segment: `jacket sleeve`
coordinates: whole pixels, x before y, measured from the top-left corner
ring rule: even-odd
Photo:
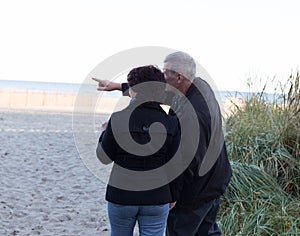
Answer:
[[[113,134],[111,126],[111,119],[110,119],[107,126],[106,130],[102,132],[102,133],[99,139],[98,145],[96,150],[97,158],[104,164],[109,164],[113,161],[114,161],[115,152],[114,151],[116,148],[116,141]]]
[[[124,96],[129,96],[129,87],[128,83],[123,83],[121,84],[121,88],[123,95]]]
[[[177,126],[176,128],[177,130],[174,136],[169,140],[168,147],[168,153],[167,155],[168,161],[175,157],[174,156],[176,152],[178,155],[174,161],[176,160],[175,167],[174,165],[174,170],[172,169],[171,171],[172,173],[181,168],[182,166],[182,155],[180,150],[179,149],[181,137],[181,134],[179,125],[177,122]],[[183,173],[180,174],[180,175],[170,182],[169,186],[170,186],[171,193],[172,197],[172,202],[174,202],[178,200],[180,196],[180,193],[183,188]]]

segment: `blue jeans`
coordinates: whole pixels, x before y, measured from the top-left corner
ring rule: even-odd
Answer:
[[[121,205],[108,202],[108,214],[110,222],[111,228],[111,236],[132,236],[134,228],[137,220],[138,222],[140,236],[163,236],[165,231],[166,223],[169,211],[169,204],[145,206]]]

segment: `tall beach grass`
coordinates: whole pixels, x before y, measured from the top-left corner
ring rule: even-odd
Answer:
[[[226,132],[225,137],[230,158],[232,162],[233,176],[229,187],[224,196],[219,215],[219,223],[224,235],[300,235],[300,116],[300,99],[299,72],[289,77],[287,82],[288,90],[274,95],[274,100],[268,101],[264,95],[265,85],[261,92],[253,95],[246,100],[244,106],[239,108],[226,118]]]

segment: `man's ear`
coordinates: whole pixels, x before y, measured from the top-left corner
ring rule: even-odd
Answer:
[[[183,83],[184,79],[185,79],[183,75],[179,74],[178,75],[177,81],[180,85],[180,83]]]

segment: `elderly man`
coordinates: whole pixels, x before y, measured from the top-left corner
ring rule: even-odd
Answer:
[[[199,127],[198,134],[199,140],[192,135],[187,135],[182,137],[186,143],[180,147],[184,159],[191,160],[188,166],[182,173],[183,184],[179,199],[176,204],[169,213],[166,232],[166,236],[189,236],[222,235],[216,222],[216,218],[220,202],[220,197],[224,192],[229,183],[232,173],[223,136],[220,109],[213,92],[208,83],[201,79],[195,77],[196,69],[196,65],[194,59],[186,53],[182,52],[175,52],[166,57],[164,63],[164,72],[167,85],[168,94],[173,94],[171,100],[171,104],[166,99],[166,104],[170,104],[171,108],[169,114],[172,115],[177,114],[182,124],[187,124],[193,127]],[[103,91],[120,90],[124,92],[128,89],[128,84],[123,84],[115,83],[105,80],[100,80],[94,79],[99,82],[98,89]],[[194,111],[188,108],[187,101],[191,104]],[[191,115],[192,111],[196,113],[196,119]],[[194,152],[192,151],[193,147],[196,147]]]

